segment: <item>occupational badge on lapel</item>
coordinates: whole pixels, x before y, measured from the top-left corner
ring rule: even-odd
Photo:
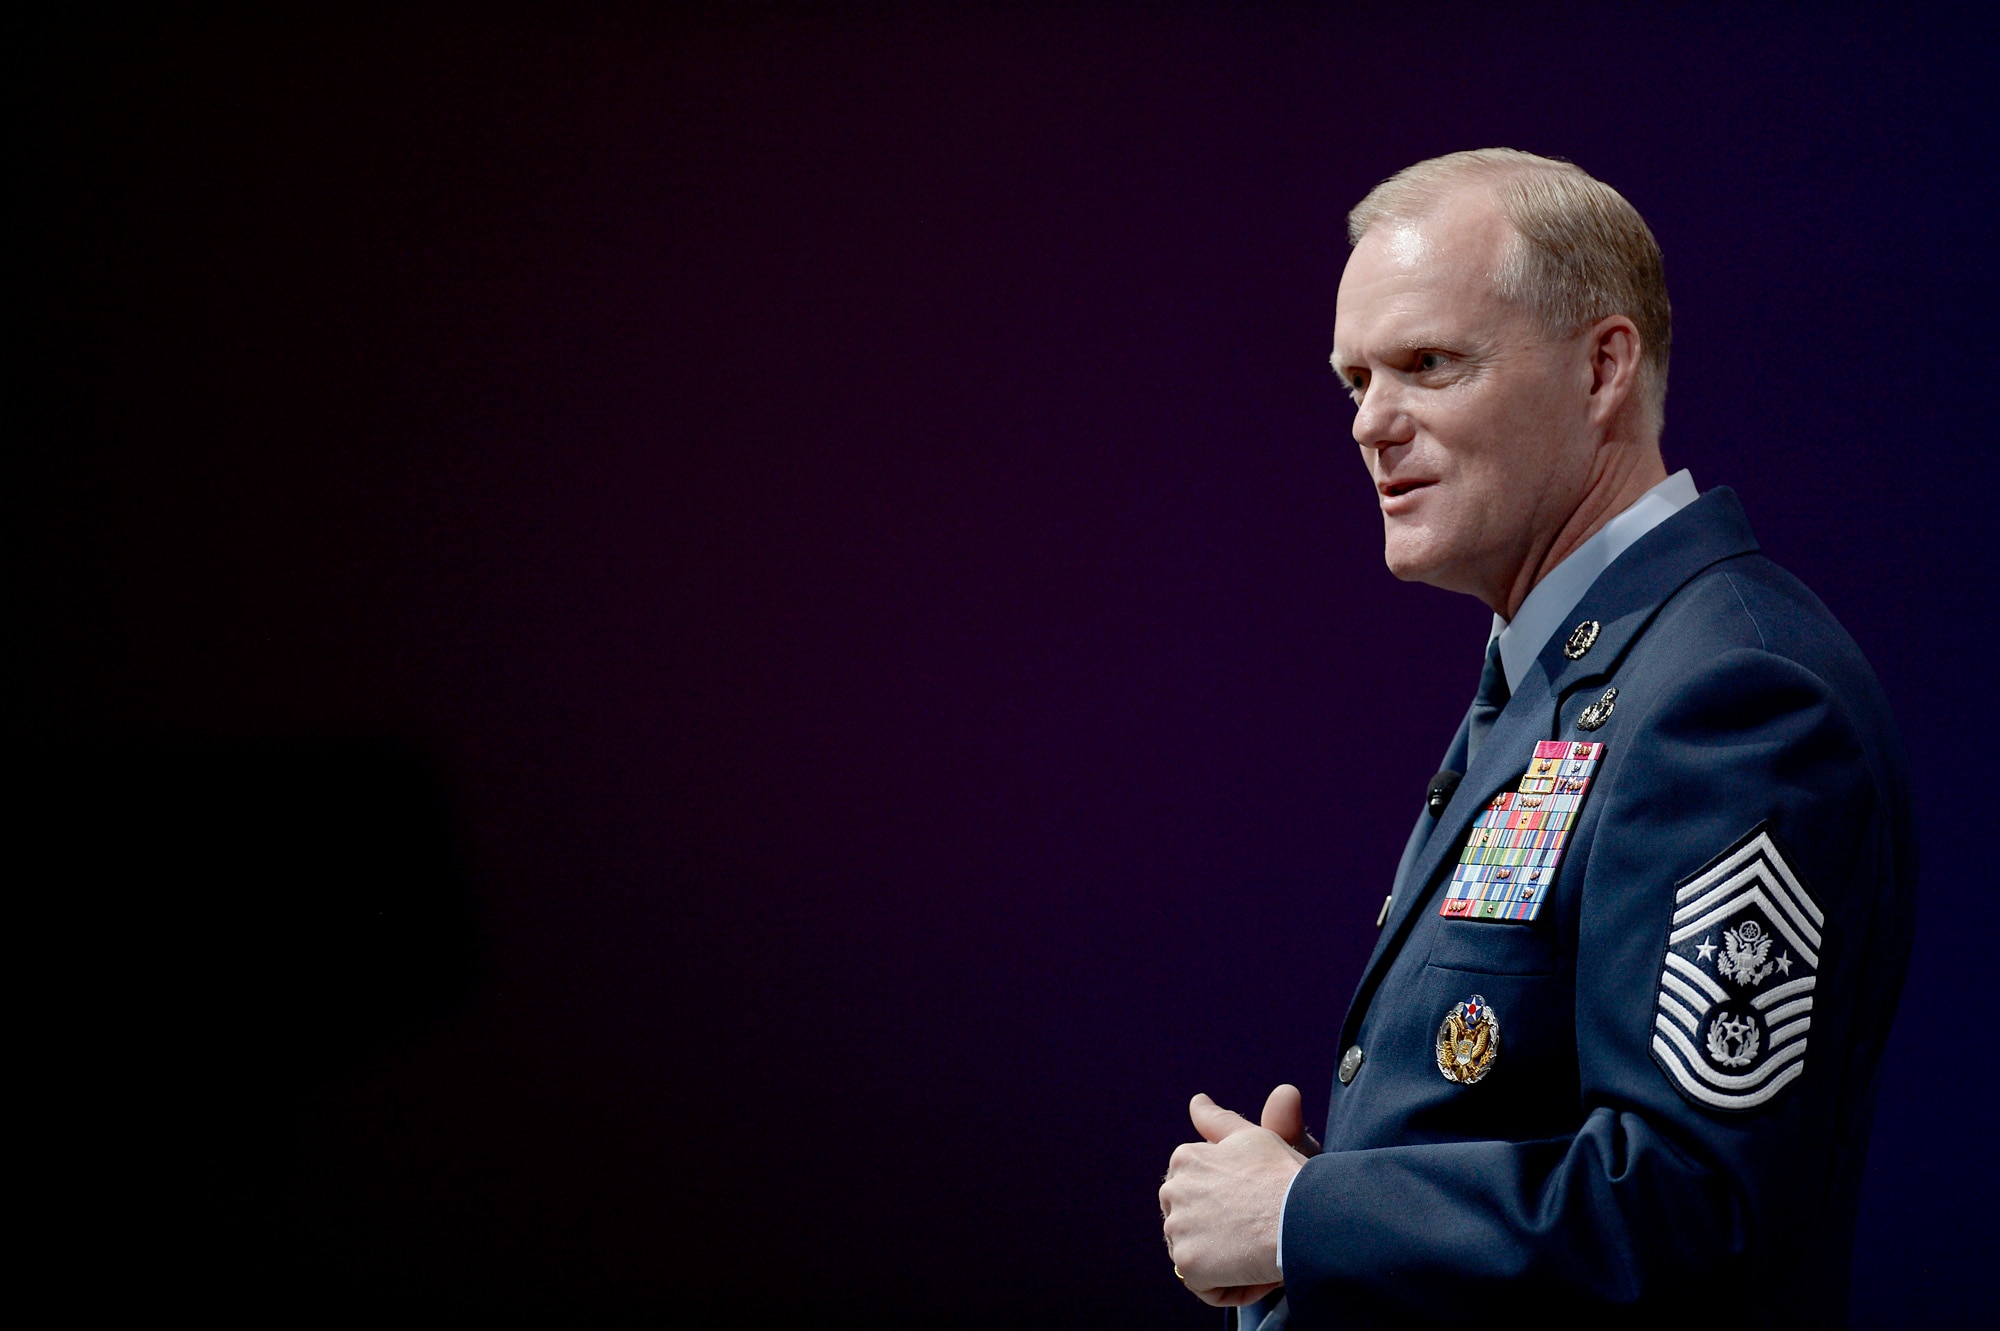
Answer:
[[[1544,741],[1537,744],[1531,762],[1517,789],[1494,797],[1476,817],[1438,913],[1448,918],[1532,923],[1549,894],[1554,877],[1605,746],[1595,742]]]
[[[1743,1111],[1762,1107],[1804,1071],[1825,918],[1762,823],[1679,886],[1659,982],[1652,1050],[1656,1062],[1685,1097],[1704,1108]]]
[[[1449,1081],[1471,1086],[1483,1079],[1497,1059],[1500,1046],[1500,1026],[1497,1016],[1481,995],[1476,994],[1467,1000],[1456,1004],[1446,1015],[1438,1030],[1436,1056],[1439,1070]]]
[[[1597,640],[1602,628],[1601,622],[1596,620],[1584,620],[1577,625],[1565,643],[1562,653],[1570,660],[1579,660],[1587,653]]]
[[[1598,700],[1586,706],[1579,715],[1576,722],[1578,728],[1587,732],[1599,729],[1611,717],[1618,694],[1618,689],[1613,687],[1607,689]]]

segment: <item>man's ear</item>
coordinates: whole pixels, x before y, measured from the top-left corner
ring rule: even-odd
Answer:
[[[1631,319],[1623,315],[1611,315],[1594,323],[1585,336],[1590,372],[1591,415],[1601,424],[1608,424],[1629,407],[1636,405],[1642,343],[1639,332]]]

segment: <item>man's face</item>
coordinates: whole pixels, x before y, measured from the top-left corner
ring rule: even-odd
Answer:
[[[1579,338],[1550,342],[1519,306],[1497,297],[1491,284],[1512,232],[1484,190],[1470,189],[1452,196],[1430,216],[1414,222],[1386,219],[1366,233],[1353,252],[1340,284],[1332,364],[1358,403],[1353,431],[1377,490],[1384,523],[1386,563],[1396,576],[1476,595],[1503,612],[1523,568],[1545,550],[1588,488],[1593,450],[1585,419],[1591,372]]]

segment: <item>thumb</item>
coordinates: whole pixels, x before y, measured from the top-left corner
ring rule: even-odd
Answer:
[[[1253,1126],[1239,1114],[1218,1105],[1205,1093],[1198,1093],[1191,1100],[1189,1110],[1191,1121],[1204,1140],[1214,1144],[1235,1133]]]
[[[1296,1149],[1308,1155],[1316,1154],[1319,1146],[1306,1131],[1303,1119],[1303,1096],[1296,1086],[1288,1083],[1277,1086],[1267,1098],[1260,1117],[1260,1125],[1280,1137]]]

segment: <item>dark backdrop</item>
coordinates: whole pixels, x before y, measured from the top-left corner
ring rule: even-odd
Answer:
[[[1152,1195],[1195,1089],[1249,1110],[1286,1078],[1323,1114],[1335,1032],[1412,812],[1475,682],[1486,614],[1472,602],[1389,578],[1345,403],[1326,367],[1347,206],[1417,157],[1497,142],[1570,157],[1627,193],[1660,235],[1677,315],[1668,462],[1738,490],[1768,552],[1812,584],[1865,647],[1900,713],[1914,769],[1926,868],[1916,954],[1883,1085],[1857,1258],[1856,1314],[1875,1326],[1965,1311],[1994,1237],[1990,758],[1993,750],[1993,40],[1969,16],[1559,7],[1494,21],[1429,10],[1118,5],[1086,10],[719,7],[656,20],[353,19],[279,27],[80,21],[17,50],[23,247],[11,499],[24,552],[16,624],[18,947],[28,985],[49,1254],[88,1257],[89,1295],[217,1306],[429,1304],[604,1312],[743,1307],[759,1318],[874,1307],[889,1324],[1212,1325],[1169,1275]]]

